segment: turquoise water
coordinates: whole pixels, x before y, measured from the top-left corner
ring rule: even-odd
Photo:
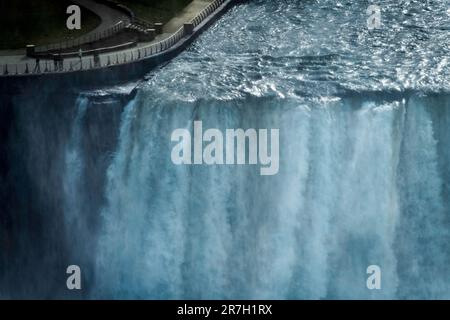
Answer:
[[[41,222],[38,234],[20,232],[22,248],[32,248],[35,254],[16,257],[13,264],[5,264],[6,276],[0,280],[8,290],[0,293],[0,297],[33,295],[79,298],[65,291],[65,273],[60,283],[50,280],[68,264],[80,264],[83,271],[84,298],[207,299],[347,299],[450,298],[450,100],[449,1],[378,1],[381,11],[381,29],[368,30],[366,9],[372,1],[278,1],[256,0],[234,7],[187,50],[162,69],[151,72],[128,103],[118,97],[125,87],[85,93],[64,102],[71,111],[57,105],[47,114],[45,127],[33,111],[37,106],[58,103],[43,89],[36,98],[17,98],[18,139],[23,147],[15,152],[32,186],[30,207],[42,208],[42,216],[53,224]],[[180,127],[192,131],[193,121],[202,121],[204,128],[279,129],[280,160],[278,175],[261,176],[256,165],[173,165],[171,133]],[[54,272],[37,280],[29,275],[17,283],[10,280],[24,262],[29,270],[45,269]],[[369,290],[366,285],[369,265],[381,267],[381,290]],[[39,239],[47,244],[35,250]],[[25,200],[16,199],[21,209]],[[43,147],[34,151],[38,141]]]
[[[449,249],[449,103],[449,17],[445,1],[411,2],[381,1],[382,29],[367,30],[366,1],[253,1],[235,8],[201,37],[191,48],[144,84],[122,114],[119,144],[107,176],[107,203],[102,210],[103,226],[99,235],[96,263],[98,285],[93,295],[127,298],[307,298],[450,298]],[[261,177],[253,166],[174,166],[170,160],[170,133],[177,128],[191,128],[193,120],[201,120],[208,128],[280,128],[280,173],[271,177]],[[367,290],[366,267],[377,264],[382,270],[382,290]]]

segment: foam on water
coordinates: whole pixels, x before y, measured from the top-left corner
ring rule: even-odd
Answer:
[[[450,298],[449,249],[449,168],[450,108],[448,33],[450,22],[444,1],[378,1],[382,9],[383,28],[370,32],[366,25],[367,1],[259,1],[236,7],[202,36],[190,49],[151,77],[123,111],[118,146],[107,172],[106,203],[101,210],[101,225],[97,235],[93,297],[136,298],[271,298]],[[192,129],[193,120],[202,120],[205,128],[280,128],[280,172],[275,176],[261,177],[256,166],[175,166],[170,159],[172,130],[179,128]],[[382,290],[368,290],[366,269],[370,265],[380,265],[382,272]],[[67,155],[71,165],[78,161],[74,149]],[[77,177],[67,176],[68,183],[76,183]]]

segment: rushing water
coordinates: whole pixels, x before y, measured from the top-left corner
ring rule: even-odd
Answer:
[[[105,135],[86,133],[88,122],[102,121],[101,117],[86,115],[99,107],[84,94],[77,99],[66,142],[61,150],[62,202],[70,262],[80,258],[86,266],[89,297],[98,298],[306,298],[450,298],[450,50],[450,1],[376,1],[381,8],[382,26],[379,30],[368,31],[366,10],[372,1],[279,1],[259,0],[235,7],[196,41],[188,50],[141,85],[133,99],[124,106],[113,151],[98,146]],[[280,170],[276,176],[261,176],[256,166],[177,166],[171,162],[171,132],[179,127],[192,130],[193,120],[202,120],[204,128],[276,128],[280,130]],[[368,290],[366,268],[371,265],[381,266],[382,290]],[[86,147],[86,139],[96,141],[97,148]],[[101,165],[94,161],[103,149]],[[107,101],[106,105],[117,105],[117,101]]]

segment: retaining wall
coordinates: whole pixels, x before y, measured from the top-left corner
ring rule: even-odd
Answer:
[[[241,0],[225,0],[213,13],[206,17],[196,26],[191,34],[184,35],[179,41],[175,43],[168,49],[141,59],[137,59],[126,63],[113,64],[108,66],[78,71],[43,73],[5,76],[0,76],[0,93],[8,93],[10,94],[26,90],[27,85],[42,81],[51,81],[63,89],[76,90],[94,88],[109,85],[113,85],[131,81],[141,79],[152,69],[172,59],[184,50],[207,28],[224,14],[232,5],[243,1]]]

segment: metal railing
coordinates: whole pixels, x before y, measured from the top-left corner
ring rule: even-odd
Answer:
[[[9,64],[2,65],[0,69],[0,76],[31,74],[56,73],[63,72],[69,72],[102,68],[114,65],[129,63],[138,60],[144,59],[163,52],[171,48],[187,35],[183,25],[177,31],[167,38],[155,43],[142,47],[124,50],[119,52],[103,54],[92,57],[88,56],[77,58],[67,59],[60,61],[50,61],[52,60],[37,61],[33,63]],[[214,12],[223,4],[228,0],[215,0],[190,21],[195,27],[199,26],[202,22]]]
[[[155,27],[154,23],[152,23],[146,20],[135,17],[132,22],[133,23],[137,25],[141,26],[148,29],[153,29]]]
[[[91,33],[74,39],[70,39],[57,43],[45,45],[38,46],[34,49],[36,53],[43,53],[51,51],[55,51],[64,50],[69,48],[78,47],[82,45],[98,41],[103,39],[108,38],[116,34],[125,29],[128,23],[120,20],[117,24],[111,27],[100,32]]]
[[[196,27],[202,23],[205,19],[222,5],[225,1],[226,0],[217,0],[215,1],[214,1],[210,4],[204,9],[195,17],[191,20],[191,24],[192,22],[195,28]]]

